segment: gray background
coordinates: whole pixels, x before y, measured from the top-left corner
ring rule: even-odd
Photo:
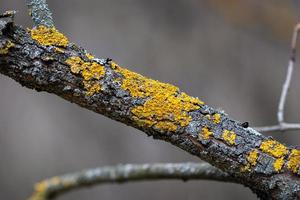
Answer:
[[[299,16],[296,11],[300,6],[294,1],[232,0],[228,1],[216,0],[89,0],[48,0],[53,13],[57,28],[68,36],[71,41],[80,45],[99,57],[110,57],[130,69],[159,80],[177,85],[189,94],[199,97],[212,106],[222,108],[234,118],[243,121],[249,121],[252,126],[266,125],[276,123],[276,109],[289,53],[291,31]],[[25,199],[31,192],[34,183],[47,177],[93,167],[123,163],[169,162],[198,161],[200,160],[165,142],[152,140],[139,131],[81,108],[53,95],[33,91],[22,87],[11,79],[0,74],[0,199]],[[186,183],[179,181],[159,181],[100,186],[81,190],[64,195],[60,200],[101,199],[185,199],[189,200],[196,199],[257,199],[248,189],[240,185],[203,181],[190,181]],[[300,122],[299,108],[300,72],[297,65],[286,110],[288,121]],[[25,27],[32,26],[23,0],[0,0],[1,12],[8,9],[15,9],[19,11],[15,21]],[[299,145],[300,137],[299,131],[269,134],[285,143],[292,145]]]

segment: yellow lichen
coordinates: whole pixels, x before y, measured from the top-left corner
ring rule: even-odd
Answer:
[[[182,127],[187,126],[192,119],[188,112],[195,110],[200,108],[200,105],[205,104],[197,98],[190,97],[185,92],[180,92],[178,88],[170,84],[164,83],[154,80],[147,78],[143,76],[120,67],[115,63],[111,61],[111,67],[117,72],[123,75],[122,83],[121,88],[126,91],[129,91],[132,97],[145,98],[146,100],[144,104],[139,106],[134,107],[131,111],[133,115],[133,120],[135,120],[138,125],[145,125],[149,127],[153,126],[157,129],[164,131],[176,131],[177,127],[180,126]]]
[[[224,130],[223,133],[222,138],[223,136],[224,141],[230,145],[234,145],[235,144],[236,134],[235,135],[234,131]]]
[[[213,121],[216,125],[217,124],[221,122],[221,114],[217,113],[213,115]]]
[[[65,36],[56,29],[54,27],[50,28],[49,28],[45,26],[39,26],[31,30],[30,31],[31,37],[42,45],[47,46],[55,46],[66,47],[69,43],[69,41],[66,36]]]
[[[104,67],[96,62],[87,62],[83,61],[80,57],[71,57],[66,60],[66,63],[70,66],[71,72],[75,73],[76,74],[81,74],[84,80],[83,81],[84,86],[87,91],[87,95],[90,96],[100,91],[101,90],[101,86],[99,82],[98,81],[105,75],[105,71]]]
[[[259,155],[257,150],[254,150],[250,151],[246,159],[247,159],[248,163],[252,166],[255,166],[257,164],[257,160],[258,156]]]
[[[274,163],[273,164],[274,169],[278,172],[282,169],[284,162],[284,158],[282,157],[277,159],[276,159]]]
[[[84,85],[87,90],[87,94],[88,96],[92,96],[94,94],[99,92],[100,90],[101,92],[101,85],[99,83],[95,83],[91,84],[84,81]]]
[[[256,166],[258,157],[259,155],[257,150],[253,150],[249,152],[246,158],[246,159],[248,163],[244,166],[241,169],[242,172],[249,171],[250,171],[251,167],[252,167]]]
[[[294,149],[291,152],[290,156],[289,154],[288,162],[287,166],[292,172],[297,173],[299,169],[300,161],[300,150]]]
[[[209,131],[210,130],[206,127],[202,128],[202,129],[200,133],[199,132],[199,137],[200,137],[205,140],[209,139],[212,135],[213,137],[213,132]]]
[[[111,64],[112,69],[120,69],[120,68],[117,63],[116,63],[112,61]]]
[[[88,53],[86,55],[88,59],[92,60],[93,58],[94,60],[94,56],[92,54]]]
[[[0,47],[0,54],[3,55],[8,54],[10,48],[15,47],[15,44],[13,43],[9,40],[8,41],[7,40],[1,49]]]
[[[48,180],[42,181],[36,184],[35,185],[34,190],[34,194],[27,200],[45,200],[47,199],[47,195],[49,186],[57,185],[60,184],[61,180],[59,177],[54,177]]]
[[[209,120],[211,120],[211,115],[205,115],[205,117]]]
[[[62,48],[56,47],[53,49],[58,53],[64,53],[65,52]]]
[[[260,145],[260,149],[264,152],[276,158],[278,158],[282,157],[288,153],[288,151],[286,147],[282,144],[274,140],[267,140],[261,143],[263,144]]]

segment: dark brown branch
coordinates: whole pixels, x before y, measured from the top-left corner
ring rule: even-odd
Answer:
[[[89,187],[96,185],[108,183],[121,183],[137,181],[162,180],[175,179],[186,181],[191,180],[212,180],[226,182],[235,182],[235,180],[227,174],[206,163],[169,163],[163,164],[158,163],[156,164],[145,164],[139,165],[129,164],[107,167],[101,167],[63,175],[44,180],[35,186],[35,192],[29,200],[46,200],[60,195],[68,191],[80,188]]]
[[[55,94],[82,107],[93,111],[136,128],[144,132],[155,139],[160,139],[168,142],[206,161],[232,176],[236,181],[249,187],[262,199],[297,199],[300,195],[300,181],[299,177],[300,151],[291,147],[287,147],[272,139],[264,136],[250,128],[244,128],[241,123],[230,118],[224,113],[212,108],[198,100],[187,95],[174,86],[149,79],[120,67],[109,59],[94,59],[81,48],[69,42],[54,29],[39,28],[29,33],[23,29],[6,22],[0,21],[1,32],[0,41],[0,73],[12,78],[26,87]]]

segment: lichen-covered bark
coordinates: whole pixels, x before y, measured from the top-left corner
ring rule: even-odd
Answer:
[[[123,68],[110,59],[96,59],[81,48],[73,44],[69,43],[67,39],[53,28],[39,27],[31,31],[27,31],[10,23],[0,21],[0,29],[2,33],[0,37],[0,73],[9,76],[26,87],[55,94],[69,101],[88,109],[141,130],[153,138],[167,141],[227,172],[240,183],[249,187],[262,199],[300,199],[300,150],[288,147],[272,139],[264,136],[250,128],[245,128],[237,121],[230,118],[224,113],[210,107],[197,98],[191,97],[181,91],[175,86],[147,78]]]

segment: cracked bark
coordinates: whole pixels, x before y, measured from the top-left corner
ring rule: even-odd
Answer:
[[[282,169],[276,170],[274,164],[278,157],[271,152],[265,151],[260,147],[264,141],[273,140],[269,137],[266,137],[252,129],[242,127],[240,122],[232,119],[225,114],[205,104],[187,114],[192,118],[186,126],[177,125],[176,131],[168,131],[152,126],[147,126],[140,123],[133,117],[132,109],[145,103],[149,97],[143,98],[133,96],[127,91],[122,89],[120,83],[114,80],[119,79],[124,82],[124,76],[114,69],[110,60],[104,59],[93,60],[104,66],[105,73],[102,79],[95,81],[101,83],[102,91],[89,96],[83,84],[83,77],[79,74],[72,73],[66,60],[71,57],[79,57],[84,61],[90,61],[84,49],[74,44],[70,44],[66,47],[59,50],[54,46],[44,46],[33,40],[28,32],[22,28],[11,23],[0,20],[0,49],[6,49],[0,53],[0,73],[10,77],[18,82],[23,86],[39,91],[43,91],[55,94],[82,107],[93,111],[136,128],[153,137],[170,143],[206,161],[229,174],[239,183],[248,187],[262,199],[300,199],[299,160],[295,161],[297,165],[295,172],[287,168],[293,147],[286,147],[288,152],[281,156],[283,162]],[[224,130],[232,131],[235,136],[232,143],[224,137]],[[206,138],[198,135],[205,127],[214,135]],[[253,151],[257,151],[257,158],[251,163],[248,154]],[[213,116],[216,114],[220,115],[220,122],[214,123],[209,116]],[[7,44],[11,42],[14,45],[7,49]],[[243,170],[247,164],[249,169]]]

